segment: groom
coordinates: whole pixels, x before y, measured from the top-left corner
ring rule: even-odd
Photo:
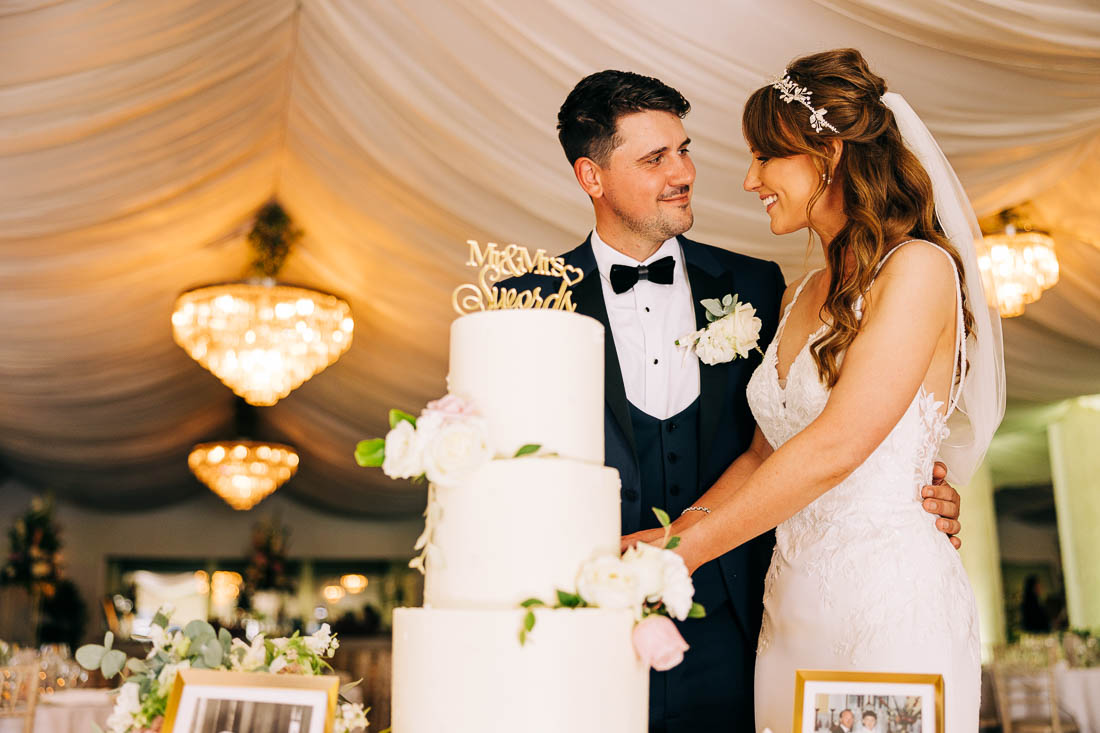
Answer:
[[[586,241],[563,257],[586,275],[572,290],[577,312],[597,319],[605,326],[605,461],[620,472],[623,535],[659,526],[651,507],[660,507],[674,517],[690,507],[750,444],[755,425],[744,395],[747,381],[760,360],[759,353],[710,366],[676,348],[675,340],[708,323],[701,300],[734,295],[753,306],[762,322],[759,344],[762,351],[774,335],[785,285],[779,265],[699,243],[682,236],[693,224],[691,198],[695,174],[682,121],[691,106],[680,93],[656,79],[619,71],[603,71],[584,78],[569,94],[558,114],[559,139],[581,187],[593,202],[596,224]],[[755,650],[761,623],[764,578],[774,547],[774,533],[768,533],[699,568],[694,574],[695,599],[706,607],[707,617],[676,624],[691,648],[681,664],[667,672],[650,673],[650,733],[753,732]],[[948,530],[957,533],[958,495],[947,485],[932,488]],[[535,274],[499,283],[504,288],[558,288]]]

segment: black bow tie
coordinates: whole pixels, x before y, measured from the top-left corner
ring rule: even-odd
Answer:
[[[668,285],[674,282],[675,259],[671,255],[660,259],[647,266],[643,265],[636,267],[618,264],[612,265],[609,275],[613,291],[618,295],[631,289],[640,280],[648,280],[655,283]]]

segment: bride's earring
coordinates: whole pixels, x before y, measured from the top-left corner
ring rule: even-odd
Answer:
[[[821,179],[825,181],[826,185],[830,185],[832,181],[832,176],[827,175],[824,171],[821,174]]]

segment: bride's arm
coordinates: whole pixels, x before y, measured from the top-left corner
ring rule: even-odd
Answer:
[[[885,265],[869,295],[860,332],[847,350],[838,380],[820,416],[763,461],[740,486],[709,506],[712,511],[682,530],[678,550],[691,570],[778,525],[844,479],[865,461],[902,417],[925,377],[943,332],[955,321],[954,279],[948,259],[933,246],[914,243],[896,252]]]

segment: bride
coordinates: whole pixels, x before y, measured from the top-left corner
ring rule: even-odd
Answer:
[[[783,77],[755,92],[744,106],[743,131],[754,156],[743,186],[763,201],[774,235],[809,229],[822,243],[826,265],[788,287],[777,332],[748,385],[748,400],[758,426],[751,447],[672,529],[682,538],[678,550],[691,570],[776,526],[777,544],[767,578],[755,681],[757,728],[790,729],[796,669],[939,673],[945,680],[946,729],[955,733],[977,730],[980,681],[978,621],[973,594],[957,553],[921,507],[920,487],[927,482],[937,455],[946,460],[953,481],[966,484],[985,452],[1005,405],[999,322],[987,307],[975,255],[976,220],[959,182],[928,131],[901,97],[888,92],[857,50],[842,49],[806,56],[792,63]]]

